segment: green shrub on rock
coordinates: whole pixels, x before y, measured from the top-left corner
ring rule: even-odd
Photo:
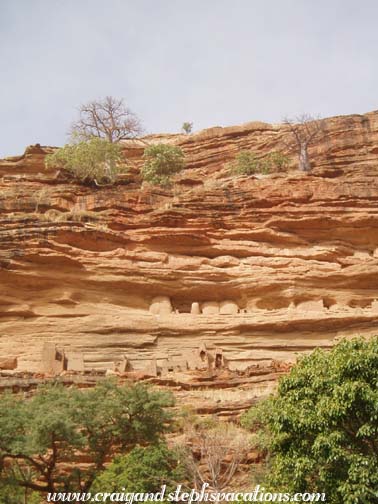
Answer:
[[[166,185],[169,183],[171,176],[181,171],[185,165],[183,152],[179,147],[165,144],[156,144],[146,148],[143,155],[145,162],[141,170],[143,180],[158,185]]]
[[[138,446],[125,455],[116,457],[112,462],[96,479],[93,486],[93,492],[116,492],[123,488],[125,492],[160,492],[163,485],[167,486],[166,492],[173,491],[176,487],[178,482],[183,481],[185,476],[185,470],[183,464],[180,464],[180,460],[179,453],[168,448],[163,442],[162,443],[145,447]]]
[[[234,162],[229,165],[231,170],[234,174],[241,175],[252,175],[256,173],[260,173],[263,171],[263,167],[262,160],[257,157],[256,154],[250,151],[243,150],[238,153],[236,157]]]
[[[289,162],[289,158],[285,155],[280,152],[276,151],[271,151],[268,155],[264,157],[263,161],[264,161],[268,173],[272,173],[286,171],[288,167]]]
[[[58,168],[82,184],[111,185],[115,183],[119,174],[125,171],[125,166],[122,162],[122,148],[119,144],[111,143],[106,140],[98,138],[91,138],[90,140],[66,145],[46,157],[45,161],[46,167]]]
[[[229,165],[231,172],[237,175],[251,175],[260,173],[263,174],[285,171],[287,168],[289,160],[288,157],[277,151],[273,151],[263,157],[260,157],[252,151],[243,150],[238,153],[234,161]]]
[[[182,129],[184,133],[189,134],[192,132],[193,127],[193,123],[191,122],[184,122],[182,126]]]

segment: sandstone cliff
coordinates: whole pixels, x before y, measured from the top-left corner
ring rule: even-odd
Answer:
[[[261,153],[284,149],[288,131],[285,126],[254,123],[228,128],[213,128],[191,135],[155,135],[124,144],[126,157],[131,161],[130,175],[113,188],[88,188],[61,180],[54,171],[44,169],[44,157],[52,148],[32,146],[21,156],[0,160],[0,366],[35,372],[45,371],[40,357],[52,342],[72,369],[103,370],[122,365],[122,369],[171,376],[176,372],[209,366],[242,371],[249,367],[269,369],[269,377],[262,386],[270,389],[280,364],[294,361],[298,354],[318,346],[329,347],[341,336],[376,334],[378,310],[378,111],[367,114],[329,118],[326,122],[327,136],[309,149],[314,168],[309,175],[295,171],[295,156],[289,173],[255,177],[231,177],[226,166],[242,148]],[[170,190],[142,186],[138,172],[145,142],[164,141],[182,146],[188,165]],[[255,385],[253,395],[260,394]]]

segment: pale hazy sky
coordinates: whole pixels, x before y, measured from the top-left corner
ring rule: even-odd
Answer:
[[[66,133],[80,103],[107,95],[126,98],[129,107],[141,118],[147,132],[178,132],[184,121],[193,121],[195,130],[217,125],[230,125],[256,120],[279,122],[283,116],[307,112],[324,116],[365,112],[378,109],[378,0],[0,0],[0,156],[22,153],[26,145],[39,142],[44,145],[61,145],[67,140]]]

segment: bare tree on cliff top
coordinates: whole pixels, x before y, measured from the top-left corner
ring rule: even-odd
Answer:
[[[294,145],[288,145],[289,148],[293,148],[297,151],[299,160],[299,169],[306,172],[311,171],[311,166],[308,153],[308,148],[316,138],[325,138],[324,125],[324,120],[307,114],[303,114],[292,119],[288,118],[284,118],[284,123],[288,126],[293,138]]]
[[[79,111],[79,119],[72,124],[70,131],[71,136],[80,140],[87,140],[94,137],[102,138],[114,143],[127,139],[134,138],[141,134],[143,131],[140,121],[136,115],[125,106],[123,99],[118,99],[107,95],[104,99],[92,101],[80,106]]]

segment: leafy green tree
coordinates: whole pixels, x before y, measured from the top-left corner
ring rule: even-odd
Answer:
[[[126,455],[117,457],[108,468],[99,475],[93,484],[92,491],[105,492],[115,492],[125,487],[125,492],[158,492],[164,484],[168,487],[166,491],[173,491],[176,487],[178,482],[182,482],[186,476],[184,468],[180,461],[179,452],[170,449],[163,443],[146,447],[136,447],[131,452]]]
[[[192,131],[193,127],[193,123],[191,122],[184,122],[182,126],[182,130],[187,134],[190,134]]]
[[[4,394],[0,398],[0,480],[4,483],[10,481],[17,482],[19,486],[43,493],[58,491],[88,491],[97,475],[104,469],[105,461],[119,453],[125,453],[138,444],[153,443],[159,442],[163,433],[167,431],[171,422],[171,417],[165,408],[173,404],[171,396],[161,392],[156,392],[141,385],[118,387],[116,383],[111,381],[104,381],[92,389],[86,390],[68,389],[58,385],[40,387],[32,398],[25,400],[19,395]],[[87,465],[78,465],[76,461],[84,455]],[[71,469],[67,472],[60,467],[62,463],[72,465]]]
[[[17,482],[12,480],[6,481],[0,479],[0,503],[3,504],[41,504],[41,499],[40,495],[36,492],[34,492],[27,488],[23,488],[17,484]]]
[[[162,185],[166,185],[169,183],[171,176],[181,171],[185,165],[183,152],[180,147],[164,144],[156,144],[146,148],[143,155],[145,161],[141,171],[142,176],[144,180],[153,184]]]
[[[341,342],[328,352],[318,349],[308,356],[302,358],[289,374],[280,381],[277,395],[257,408],[253,408],[244,416],[243,425],[257,431],[262,430],[267,440],[266,445],[271,453],[269,484],[273,489],[296,492],[313,491],[326,493],[327,501],[336,504],[368,504],[378,503],[378,338],[367,341],[357,339]]]
[[[47,167],[58,168],[63,172],[67,174],[83,184],[110,185],[115,183],[119,174],[125,171],[125,166],[122,162],[122,149],[120,145],[116,143],[111,143],[106,140],[98,138],[91,138],[90,140],[66,145],[46,157],[45,162]]]

